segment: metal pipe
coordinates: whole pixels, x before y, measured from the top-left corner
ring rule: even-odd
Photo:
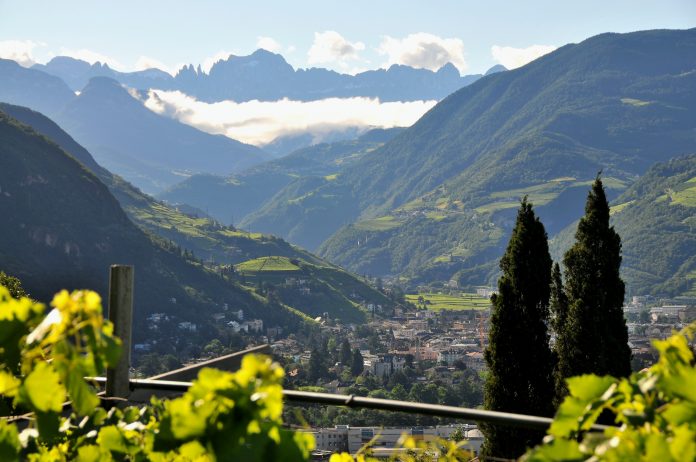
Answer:
[[[511,413],[459,407],[410,402],[346,395],[298,391],[294,390],[283,390],[283,396],[286,401],[330,405],[344,406],[354,408],[366,408],[396,412],[412,413],[476,421],[503,425],[546,430],[551,424],[554,419],[542,417]],[[145,379],[130,379],[130,386],[132,390],[143,389],[184,392],[191,386],[190,382],[165,381]],[[596,424],[591,427],[591,431],[602,431],[611,427],[604,425]],[[87,379],[100,383],[104,383],[105,379],[101,377]]]

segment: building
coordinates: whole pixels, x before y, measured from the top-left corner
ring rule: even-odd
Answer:
[[[364,446],[369,443],[377,450],[394,448],[399,446],[402,436],[410,436],[417,440],[431,441],[439,438],[447,439],[459,426],[446,426],[424,427],[417,426],[415,427],[347,427],[347,435],[348,451],[352,454],[356,453]],[[472,430],[478,431],[476,426],[470,425],[464,425],[466,433],[472,432],[471,449],[478,453],[483,440],[482,435],[473,433]]]

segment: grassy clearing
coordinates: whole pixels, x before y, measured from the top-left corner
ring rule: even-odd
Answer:
[[[420,293],[418,294],[406,294],[406,300],[414,304],[418,304],[418,298],[422,296],[426,303],[427,308],[434,311],[447,310],[484,310],[490,308],[490,299],[469,293],[463,293],[459,295],[450,295],[435,293]]]
[[[610,206],[610,215],[614,215],[620,213],[627,207],[636,201],[635,200],[630,201],[615,205]]]
[[[612,177],[602,177],[601,179],[603,184],[605,188],[614,189],[625,189],[628,187],[628,183],[622,180]],[[591,179],[592,180],[578,181],[575,182],[570,186],[575,187],[591,187],[595,180]]]
[[[678,204],[687,207],[696,207],[696,177],[695,177],[680,185],[671,192],[671,196],[672,204]]]
[[[478,213],[482,213],[493,212],[501,210],[519,207],[520,203],[519,201],[501,201],[499,202],[495,202],[480,206],[474,209]]]
[[[356,223],[355,226],[356,229],[364,231],[385,231],[393,229],[401,226],[402,222],[394,216],[389,215],[373,219],[365,220]]]
[[[134,208],[128,209],[136,216],[136,220],[157,227],[166,227],[175,228],[177,231],[190,237],[203,238],[208,236],[200,229],[210,224],[210,220],[206,218],[197,218],[186,215],[154,201],[149,208]]]
[[[447,216],[446,214],[439,212],[433,211],[431,211],[426,213],[426,217],[432,220],[436,221],[440,221],[444,220]]]
[[[241,263],[235,266],[237,270],[243,273],[252,273],[266,271],[296,271],[300,269],[298,266],[291,262],[289,258],[277,256],[271,256],[269,257],[263,257],[250,260]]]

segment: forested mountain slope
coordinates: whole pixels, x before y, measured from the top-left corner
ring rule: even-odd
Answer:
[[[0,114],[0,206],[3,222],[0,238],[0,268],[20,278],[34,297],[46,301],[59,289],[93,288],[104,295],[107,288],[109,266],[114,263],[131,264],[136,268],[135,310],[137,319],[142,321],[148,313],[160,311],[204,325],[210,322],[210,315],[225,303],[269,322],[298,327],[302,321],[298,315],[276,303],[270,302],[239,285],[207,270],[194,261],[183,258],[178,247],[145,233],[133,225],[104,184],[89,170],[51,141],[4,114]],[[135,323],[136,340],[145,339],[145,322]]]
[[[0,110],[31,126],[43,135],[57,141],[60,147],[92,170],[109,189],[131,220],[143,229],[168,240],[187,252],[193,252],[194,256],[209,263],[231,265],[266,257],[291,259],[304,267],[314,269],[303,276],[314,288],[314,295],[306,297],[299,297],[291,291],[285,291],[283,302],[304,312],[315,313],[320,309],[314,306],[322,302],[321,314],[328,311],[333,316],[339,314],[345,320],[362,319],[362,312],[351,298],[351,294],[360,294],[357,299],[365,303],[382,304],[386,309],[393,304],[361,278],[350,274],[304,250],[273,236],[245,232],[232,227],[224,226],[212,219],[202,216],[193,216],[152,198],[97,164],[88,152],[48,118],[27,108],[0,103]]]
[[[189,204],[205,211],[223,223],[245,223],[247,216],[257,211],[278,192],[293,182],[300,182],[309,177],[323,178],[329,181],[336,178],[343,169],[356,162],[363,156],[379,147],[405,129],[393,128],[391,129],[374,129],[353,140],[340,141],[332,143],[323,143],[300,149],[282,158],[257,165],[237,174],[227,177],[208,175],[195,175],[170,188],[158,196],[172,203]]]
[[[337,179],[278,193],[276,202],[245,222],[248,228],[289,237],[288,230],[303,229],[303,242],[320,244],[320,254],[353,270],[375,274],[406,274],[412,281],[456,279],[463,283],[482,284],[495,278],[496,264],[521,196],[528,194],[552,235],[580,217],[587,187],[600,169],[614,198],[654,163],[691,152],[696,142],[696,29],[677,31],[658,30],[621,34],[604,34],[561,48],[519,69],[485,77],[446,98],[406,131],[344,170]],[[342,206],[342,214],[324,213]]]

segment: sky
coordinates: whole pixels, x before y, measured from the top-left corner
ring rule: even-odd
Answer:
[[[622,32],[658,28],[686,29],[696,26],[696,0],[672,0],[496,1],[442,0],[422,1],[400,0],[307,1],[267,0],[260,2],[216,1],[178,2],[153,0],[125,1],[66,0],[62,1],[0,0],[0,57],[13,57],[25,64],[48,61],[54,55],[70,55],[90,61],[106,61],[118,70],[136,70],[156,65],[174,73],[183,64],[201,64],[205,68],[230,54],[246,55],[261,47],[280,53],[295,67],[324,67],[350,73],[387,66],[396,63],[436,69],[447,61],[453,62],[462,74],[483,72],[498,62],[512,68],[566,43],[577,42],[602,32]]]
[[[268,0],[252,2],[200,0],[193,2],[150,0],[131,1],[83,0],[0,0],[0,58],[14,59],[24,66],[46,62],[56,55],[66,55],[92,62],[105,62],[117,70],[128,71],[157,67],[173,74],[185,64],[201,65],[206,73],[215,62],[231,55],[248,55],[260,47],[283,55],[294,68],[322,67],[350,74],[399,64],[436,70],[448,62],[454,63],[462,75],[482,73],[498,63],[514,69],[567,43],[576,43],[602,32],[626,32],[659,28],[682,29],[696,27],[696,0],[530,0],[524,1],[474,0],[396,0],[308,1]],[[313,102],[287,101],[237,103],[232,100],[206,104],[182,93],[152,89],[142,103],[153,111],[206,131],[262,146],[279,136],[310,132],[318,143],[334,129],[409,126],[438,102],[434,101],[387,102],[366,98],[335,98]]]

